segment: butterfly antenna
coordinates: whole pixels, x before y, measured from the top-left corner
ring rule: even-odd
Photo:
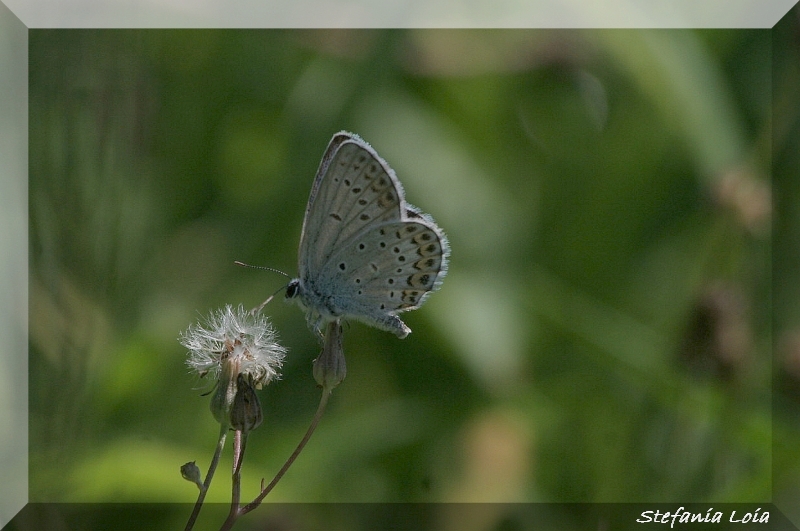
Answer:
[[[235,264],[240,266],[257,269],[265,270],[274,272],[282,275],[288,278],[292,278],[289,275],[282,271],[274,268],[263,266],[257,266],[244,263],[240,261],[234,261]]]
[[[289,275],[280,270],[274,268],[263,266],[256,266],[248,264],[238,261],[234,261],[235,264],[240,266],[270,271],[280,274],[288,278],[292,278]],[[251,315],[255,315],[261,312],[261,311],[274,297],[280,291],[285,289],[287,285],[284,285],[271,294],[266,300],[257,307],[252,309],[250,312]]]

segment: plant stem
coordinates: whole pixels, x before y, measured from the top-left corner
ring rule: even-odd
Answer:
[[[314,432],[325,410],[331,390],[323,387],[320,403],[313,419],[306,433],[294,451],[273,479],[254,500],[239,510],[239,515],[243,515],[255,509],[280,480],[301,452]]]
[[[185,531],[191,531],[202,507],[203,503],[205,497],[213,477],[216,468],[219,462],[219,459],[225,443],[227,432],[227,427],[223,426],[222,425],[216,450],[211,463],[204,482],[203,487],[200,491],[197,501],[186,525]]]
[[[227,518],[220,529],[222,531],[231,529],[237,518],[241,515],[240,508],[241,470],[242,461],[243,461],[247,438],[247,433],[240,430],[236,430],[234,436],[234,441],[233,445],[234,449],[233,461],[232,484],[232,495],[231,508]]]

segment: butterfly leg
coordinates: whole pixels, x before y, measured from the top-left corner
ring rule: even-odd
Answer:
[[[308,325],[320,342],[323,343],[325,337],[322,330],[325,326],[327,322],[319,313],[309,309],[306,316]]]

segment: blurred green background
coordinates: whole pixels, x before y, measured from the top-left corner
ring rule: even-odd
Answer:
[[[85,502],[194,502],[197,490],[179,476],[179,465],[194,459],[205,473],[218,430],[177,338],[192,322],[227,303],[254,307],[286,282],[279,274],[234,266],[234,259],[297,273],[297,249],[304,209],[317,165],[332,134],[343,129],[360,134],[390,163],[405,186],[408,201],[433,215],[452,241],[452,262],[442,288],[421,309],[403,315],[413,332],[405,341],[354,322],[344,331],[348,373],[311,442],[267,501],[298,502],[766,502],[800,496],[797,440],[800,393],[800,278],[790,273],[797,264],[798,210],[798,18],[796,9],[774,30],[392,30],[386,31],[30,30],[30,501]],[[266,421],[249,439],[243,479],[243,499],[255,497],[261,476],[270,480],[303,434],[319,399],[310,367],[320,348],[297,308],[277,301],[265,307],[289,352],[281,380],[260,391]],[[222,502],[230,497],[228,451],[207,499]],[[773,215],[787,242],[770,234]],[[175,528],[189,512],[163,517]],[[772,212],[772,196],[787,214]]]

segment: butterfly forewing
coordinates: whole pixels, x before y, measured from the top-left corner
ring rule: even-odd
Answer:
[[[333,252],[344,242],[368,226],[381,221],[399,220],[402,206],[402,194],[395,177],[388,175],[391,171],[379,157],[363,142],[351,139],[337,146],[327,165],[322,163],[306,218],[303,244],[306,249],[301,249],[301,269],[303,265],[303,252],[306,257],[306,265],[310,272],[319,271],[323,268]]]

